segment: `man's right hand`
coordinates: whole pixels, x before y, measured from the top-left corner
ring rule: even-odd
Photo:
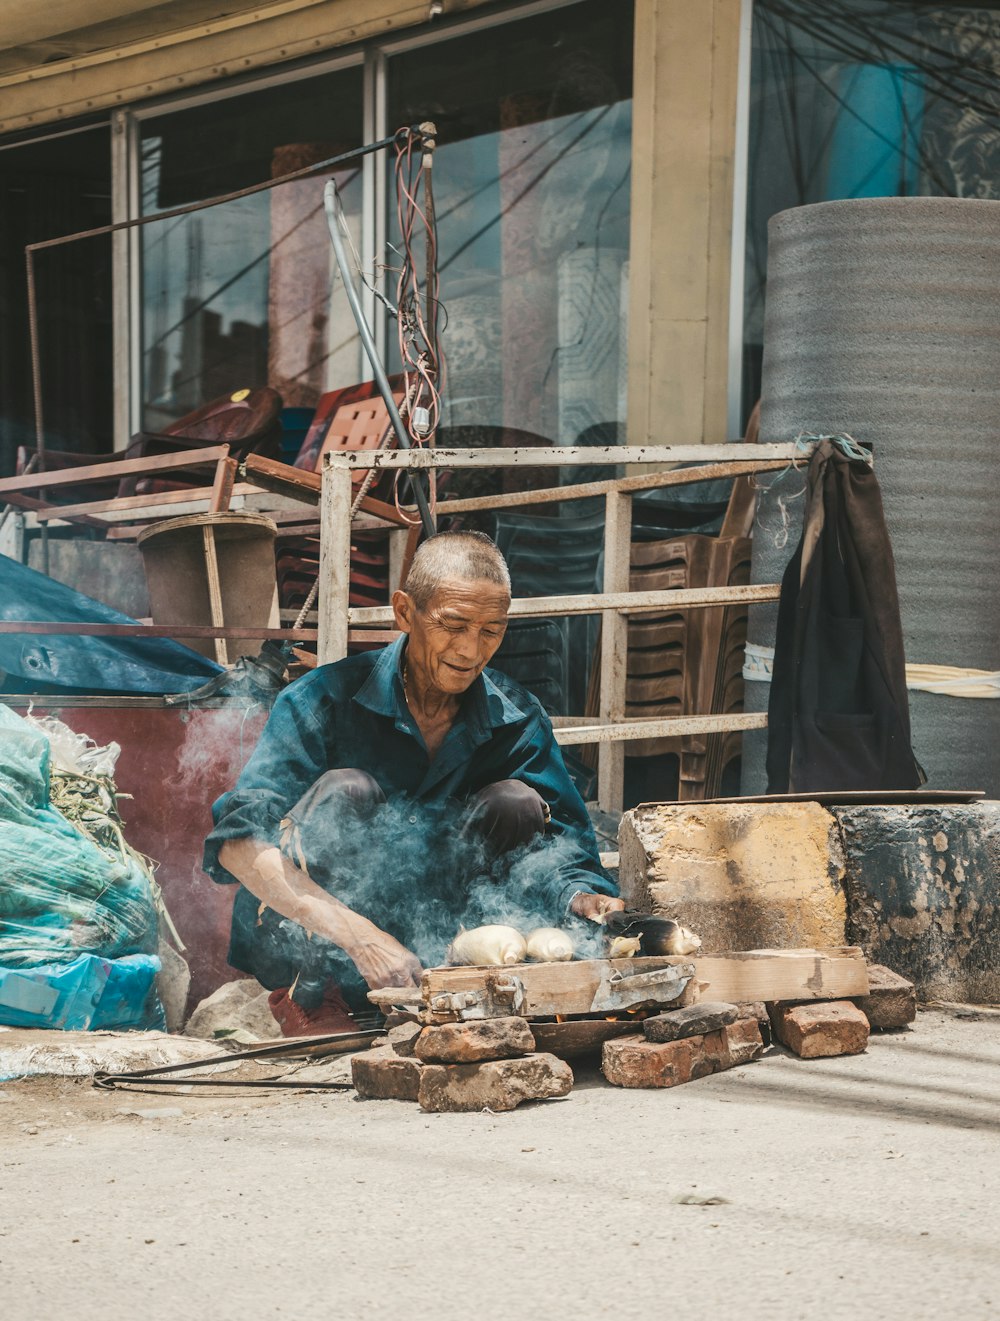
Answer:
[[[423,970],[419,961],[413,953],[393,937],[375,926],[371,926],[370,932],[344,948],[371,990],[389,987],[402,987],[419,986]]]

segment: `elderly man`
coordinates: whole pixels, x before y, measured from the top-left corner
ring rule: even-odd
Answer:
[[[418,983],[423,962],[438,960],[460,924],[521,918],[522,923],[557,924],[570,914],[594,920],[623,905],[600,863],[597,842],[583,802],[568,775],[547,718],[536,698],[502,673],[486,668],[504,637],[511,594],[508,568],[492,540],[476,532],[436,535],[418,549],[403,589],[391,601],[401,638],[390,646],[318,668],[283,691],[237,787],[214,804],[215,829],[206,842],[205,867],[215,881],[241,883],[234,905],[230,961],[271,989],[271,1008],[286,1035],[349,1029],[349,1010],[363,1007],[366,989]]]

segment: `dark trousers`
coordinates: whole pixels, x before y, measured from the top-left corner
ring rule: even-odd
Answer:
[[[430,805],[404,800],[388,802],[376,781],[366,771],[343,769],[326,772],[290,810],[282,832],[282,851],[323,888],[411,949],[426,967],[442,961],[446,947],[459,928],[495,918],[489,911],[505,880],[509,860],[542,838],[546,819],[545,801],[531,787],[512,779],[490,784],[466,801]],[[295,985],[294,999],[306,1009],[318,1006],[330,982],[336,983],[352,1008],[367,1008],[366,987],[350,958],[336,946],[259,903],[249,891],[240,888],[234,906],[230,963],[256,977],[268,990]]]

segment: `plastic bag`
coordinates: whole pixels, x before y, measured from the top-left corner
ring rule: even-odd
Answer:
[[[79,826],[53,807],[50,800],[50,744],[46,732],[0,704],[0,968],[26,968],[48,963],[68,963],[87,953],[107,959],[157,951],[158,926],[151,879],[141,860],[126,847],[114,815],[104,814],[104,806],[114,804],[114,785],[107,777],[90,777],[102,787],[97,799],[77,795],[80,803],[98,802],[98,808],[81,808]],[[88,810],[97,820],[87,822]]]

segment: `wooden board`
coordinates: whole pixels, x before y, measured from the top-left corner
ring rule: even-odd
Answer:
[[[430,969],[423,974],[422,987],[425,997],[462,991],[479,991],[498,974],[516,978],[524,987],[524,1000],[519,1012],[527,1018],[591,1014],[594,1001],[610,969],[626,976],[693,962],[702,1000],[737,1002],[847,998],[868,993],[869,985],[864,953],[857,946],[822,949],[764,950],[685,956],[517,965],[503,969],[474,967]]]
[[[717,798],[707,800],[710,804],[733,805],[814,802],[824,805],[912,805],[946,803],[969,803],[986,797],[985,791],[966,789],[937,790],[917,789],[913,790],[848,790]],[[656,804],[641,804],[648,807]]]
[[[560,1058],[570,1059],[598,1052],[605,1041],[628,1035],[641,1034],[641,1027],[638,1020],[626,1021],[610,1021],[606,1019],[588,1019],[556,1023],[534,1023],[531,1028],[538,1051],[551,1053]]]

